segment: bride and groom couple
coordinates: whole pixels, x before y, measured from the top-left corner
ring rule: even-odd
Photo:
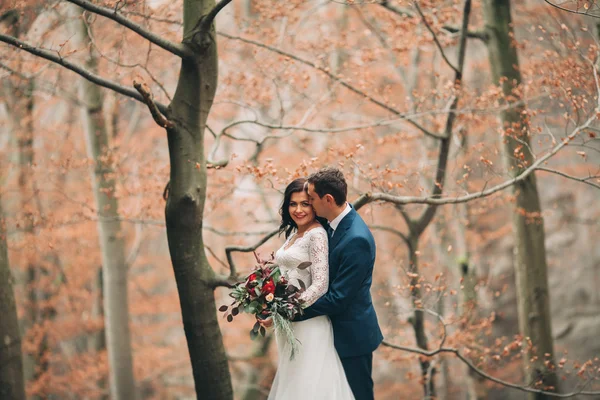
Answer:
[[[268,399],[273,400],[368,400],[373,399],[372,360],[374,351],[383,339],[372,302],[370,291],[376,251],[373,236],[360,216],[347,202],[347,185],[342,172],[334,168],[324,168],[306,178],[296,179],[287,186],[280,212],[282,217],[280,232],[285,233],[286,241],[275,255],[275,261],[291,283],[299,287],[298,281],[302,281],[306,290],[299,295],[306,307],[302,316],[295,319],[292,325],[296,339],[300,342],[298,353],[291,361],[289,344],[281,338],[277,340],[279,355],[278,369]],[[299,270],[298,265],[307,261],[311,263],[309,268]],[[260,321],[264,326],[272,325],[272,320]]]

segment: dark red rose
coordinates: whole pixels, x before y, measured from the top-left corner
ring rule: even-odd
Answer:
[[[245,288],[250,288],[256,286],[256,283],[257,277],[256,273],[253,273],[248,276],[245,286],[247,287]]]
[[[275,292],[275,285],[273,281],[273,279],[269,279],[268,281],[264,283],[262,288],[262,292],[264,295]]]

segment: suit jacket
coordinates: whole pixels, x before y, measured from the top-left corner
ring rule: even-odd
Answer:
[[[367,354],[373,352],[379,345],[383,338],[372,302],[370,291],[373,270],[376,253],[376,247],[372,234],[358,213],[353,208],[341,221],[329,243],[329,291],[304,311],[304,315],[295,319],[296,322],[322,315],[329,316],[333,326],[335,346],[340,358],[353,357]]]

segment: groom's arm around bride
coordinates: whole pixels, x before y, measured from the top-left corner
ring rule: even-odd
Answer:
[[[343,365],[349,382],[357,400],[368,400],[373,398],[372,363],[372,353],[379,345],[383,339],[372,302],[370,291],[376,252],[374,239],[370,231],[358,213],[346,203],[347,185],[340,170],[327,168],[319,171],[308,178],[308,193],[316,214],[329,220],[332,231],[329,242],[329,288],[327,293],[306,309],[304,315],[294,320],[301,321],[325,314],[332,320],[335,346]]]

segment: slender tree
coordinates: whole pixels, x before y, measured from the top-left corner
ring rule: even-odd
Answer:
[[[1,34],[0,40],[62,65],[78,73],[90,81],[146,103],[157,123],[166,129],[170,156],[170,179],[164,194],[167,199],[165,214],[169,248],[178,290],[183,321],[192,367],[197,397],[215,400],[230,400],[233,395],[228,364],[217,319],[213,289],[223,282],[223,278],[217,276],[209,264],[205,253],[202,232],[204,207],[207,193],[207,161],[205,155],[204,133],[217,86],[217,48],[213,23],[216,14],[232,0],[223,0],[216,4],[214,0],[184,0],[183,5],[183,43],[174,43],[151,32],[112,9],[99,6],[85,0],[68,0],[90,12],[109,18],[126,27],[182,59],[177,87],[172,101],[169,106],[155,103],[146,87],[139,83],[135,85],[138,92],[101,77],[87,68],[64,59],[55,53],[36,48],[13,37]]]
[[[517,291],[519,330],[524,336],[523,344],[525,348],[524,360],[526,381],[550,391],[558,390],[558,382],[553,363],[554,353],[550,312],[544,226],[535,174],[531,174],[511,187],[515,200],[512,222],[514,238],[514,263]],[[488,42],[489,57],[493,80],[501,85],[504,97],[514,102],[522,99],[522,80],[512,22],[510,0],[485,0],[483,6]],[[533,164],[533,154],[531,154],[529,121],[525,105],[502,110],[500,118],[502,123],[502,140],[504,147],[504,157],[510,176],[515,177],[522,173],[525,169]],[[529,394],[530,399],[544,399],[550,397],[542,394]]]
[[[10,268],[8,259],[5,222],[0,201],[0,315],[2,315],[2,322],[0,325],[0,400],[25,400],[25,393],[23,363],[23,359],[21,349],[21,340],[15,299],[13,289],[13,278]]]
[[[110,153],[110,143],[103,110],[104,96],[100,87],[82,78],[78,82],[79,97],[82,102],[81,117],[88,155],[94,162],[91,169],[91,175],[98,218],[98,232],[102,257],[102,269],[96,290],[103,300],[106,341],[98,341],[96,351],[102,350],[106,343],[109,361],[109,376],[111,399],[134,399],[136,395],[129,323],[129,306],[127,288],[127,266],[125,252],[125,247],[119,215],[115,176]],[[67,12],[71,19],[72,41],[84,53],[86,70],[98,74],[98,58],[95,49],[92,45],[85,15],[80,7],[69,3]]]

